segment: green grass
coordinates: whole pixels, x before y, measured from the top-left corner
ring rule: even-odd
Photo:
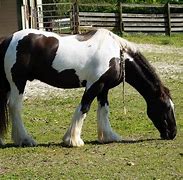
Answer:
[[[127,114],[123,115],[122,91],[122,87],[118,86],[110,91],[110,119],[113,129],[123,136],[124,142],[107,144],[99,144],[96,142],[97,138],[96,125],[96,100],[92,105],[91,109],[85,121],[83,129],[82,137],[85,142],[85,146],[80,148],[66,148],[61,143],[61,139],[68,127],[73,113],[81,98],[83,91],[80,90],[70,94],[68,89],[65,93],[69,95],[65,98],[60,98],[54,95],[49,99],[39,98],[29,99],[24,102],[24,111],[23,115],[24,121],[28,130],[38,143],[38,147],[28,148],[19,148],[12,146],[9,133],[6,141],[9,146],[0,149],[0,179],[92,179],[142,179],[146,180],[159,179],[183,179],[183,97],[183,82],[178,78],[171,78],[168,76],[162,76],[165,83],[171,90],[176,109],[176,115],[178,131],[176,139],[172,141],[160,140],[158,132],[147,117],[146,112],[146,104],[140,95],[132,88],[126,84],[126,102]],[[146,55],[151,61],[155,62],[159,61],[166,62],[167,54],[158,54],[146,53]],[[176,55],[170,54],[168,62],[174,64],[171,59]],[[176,73],[176,76],[183,77],[183,73]]]
[[[133,33],[135,34],[129,33],[131,34],[126,33],[122,36],[125,38],[131,41],[138,43],[147,44],[151,44],[166,45],[170,45],[178,47],[183,47],[183,33],[177,34],[172,34],[171,37],[167,36],[163,34],[148,34],[148,35],[141,33]]]

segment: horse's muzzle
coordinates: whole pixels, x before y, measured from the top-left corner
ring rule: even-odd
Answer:
[[[177,131],[176,127],[175,129],[171,130],[172,131],[167,130],[165,133],[161,133],[160,137],[161,135],[161,139],[168,140],[172,140],[176,137]]]

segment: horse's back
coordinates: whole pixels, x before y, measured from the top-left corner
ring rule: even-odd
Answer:
[[[92,34],[87,34],[87,37],[82,36],[82,40],[77,38],[79,35],[74,35],[62,37],[54,33],[42,31],[31,29],[19,31],[13,34],[13,37],[7,50],[5,59],[6,63],[5,64],[6,73],[10,82],[12,78],[17,85],[20,78],[30,80],[37,79],[54,86],[64,88],[74,88],[78,87],[83,86],[84,82],[88,82],[93,83],[99,79],[101,75],[105,73],[109,68],[109,64],[110,60],[114,57],[119,57],[119,48],[114,39],[107,34],[107,30],[104,35],[103,31],[98,31]],[[21,92],[24,91],[22,87]]]

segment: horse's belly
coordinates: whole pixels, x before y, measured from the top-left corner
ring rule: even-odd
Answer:
[[[79,79],[79,78],[74,69],[67,69],[60,72],[54,71],[54,70],[48,73],[49,72],[42,73],[38,73],[40,74],[31,79],[37,79],[50,85],[53,86],[60,88],[78,88],[86,85],[85,84],[84,80],[82,83]]]

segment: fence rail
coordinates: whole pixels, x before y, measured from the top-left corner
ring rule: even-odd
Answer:
[[[79,27],[81,30],[86,28],[85,27],[99,28],[104,27],[110,29],[119,29],[123,32],[143,32],[162,33],[171,34],[171,32],[183,32],[183,5],[175,5],[171,4],[161,5],[149,5],[133,4],[133,7],[142,8],[149,8],[151,7],[162,8],[163,13],[155,13],[151,14],[145,13],[146,14],[138,13],[129,13],[127,12],[123,13],[123,8],[126,7],[130,7],[132,6],[128,4],[124,4],[120,3],[119,8],[119,13],[111,13],[89,12],[79,12],[79,19],[80,25]],[[178,9],[182,9],[182,12],[178,13],[172,13],[170,8],[174,8],[174,12],[178,7]]]
[[[106,28],[112,30],[118,30],[122,32],[140,32],[165,33],[169,35],[173,32],[174,33],[179,32],[183,32],[183,5],[170,4],[168,3],[164,5],[134,4],[126,4],[122,3],[114,4],[80,4],[78,0],[73,0],[74,4],[69,1],[67,3],[53,3],[38,5],[36,13],[32,13],[34,17],[33,22],[37,22],[36,27],[34,28],[44,29],[61,33],[68,32],[72,32],[74,34],[84,30],[87,30],[99,28]],[[115,9],[115,12],[98,12],[91,11],[96,9],[101,7]],[[151,10],[154,8],[159,10],[155,13],[149,12],[147,10]],[[130,8],[136,8],[136,12],[129,11]],[[142,13],[141,8],[142,8],[147,13]],[[27,10],[25,9],[23,14],[27,14]],[[66,5],[66,9],[62,8]],[[23,19],[28,19],[27,17]],[[34,15],[37,14],[37,16]],[[29,17],[29,15],[26,16]]]

